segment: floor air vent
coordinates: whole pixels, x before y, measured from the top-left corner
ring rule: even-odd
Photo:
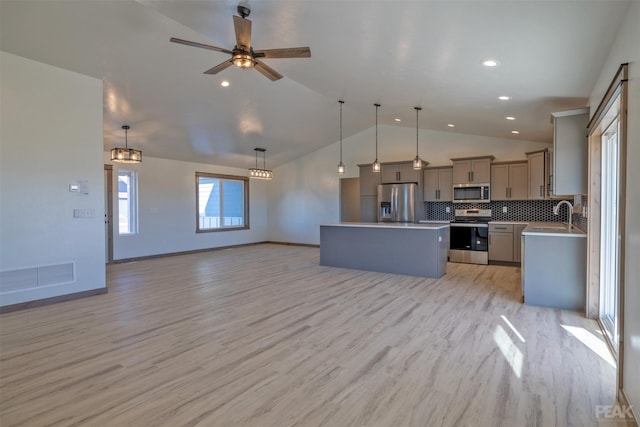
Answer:
[[[0,272],[0,291],[2,293],[29,289],[44,286],[59,285],[69,283],[75,281],[75,264],[72,262],[53,265],[47,265]]]

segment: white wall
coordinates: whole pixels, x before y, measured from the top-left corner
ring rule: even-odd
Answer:
[[[310,244],[319,244],[319,224],[339,222],[339,178],[336,169],[339,158],[339,143],[335,143],[275,169],[272,184],[268,189],[269,213],[269,240]],[[436,131],[420,130],[419,138],[420,142],[419,152],[422,159],[429,162],[430,166],[451,164],[450,158],[484,155],[494,155],[497,161],[526,159],[526,152],[550,147],[545,143],[527,142]],[[384,125],[378,127],[378,157],[381,162],[412,160],[415,156],[415,129]],[[343,140],[343,160],[348,170],[343,177],[357,177],[359,172],[357,164],[372,163],[375,157],[375,129],[371,128]]]
[[[250,229],[207,233],[196,233],[195,172],[203,172],[242,176],[247,176],[247,170],[149,157],[143,154],[143,163],[135,165],[111,163],[109,153],[104,153],[105,164],[113,164],[114,212],[114,260],[201,249],[265,241],[267,236],[267,215],[266,186],[270,185],[269,181],[249,180],[250,208]],[[139,229],[137,235],[119,235],[117,224],[117,176],[118,170],[134,170],[138,173],[139,215]],[[130,145],[135,147],[135,139],[130,138]]]
[[[640,162],[640,2],[632,1],[621,29],[607,59],[591,95],[590,102],[591,111],[594,112],[621,63],[629,63],[627,148],[626,201],[625,221],[626,225],[625,246],[625,295],[624,318],[624,390],[636,412],[636,416],[640,415],[640,268],[638,262],[640,258],[640,194],[637,184],[640,180],[640,170],[637,166]]]
[[[0,270],[4,271],[74,261],[76,265],[76,281],[70,284],[4,292],[0,297],[0,305],[7,305],[105,287],[102,153],[103,149],[102,124],[102,81],[0,51],[1,108],[0,120]],[[68,185],[81,180],[88,181],[89,195],[68,192]],[[74,208],[95,209],[95,218],[73,219]]]

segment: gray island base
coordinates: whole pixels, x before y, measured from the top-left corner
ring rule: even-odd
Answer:
[[[439,278],[446,274],[449,225],[445,224],[358,223],[343,223],[320,226],[320,265],[398,274],[402,274],[431,278]]]

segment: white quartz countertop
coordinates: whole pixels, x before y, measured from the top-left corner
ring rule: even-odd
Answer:
[[[524,230],[522,234],[524,235],[539,236],[564,237],[579,237],[586,238],[586,233],[574,226],[570,228],[566,224],[555,222],[530,222],[528,226]]]
[[[450,224],[451,221],[441,220],[419,220],[418,222],[422,224]]]
[[[449,227],[449,223],[438,223],[434,222],[424,223],[390,223],[385,222],[377,223],[349,222],[341,222],[343,223],[329,224],[321,224],[321,226],[344,227],[352,227],[375,228],[411,229],[440,229]]]
[[[527,221],[489,221],[489,224],[508,225],[525,225],[531,223]]]

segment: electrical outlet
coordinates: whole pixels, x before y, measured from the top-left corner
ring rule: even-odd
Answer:
[[[508,207],[507,206],[503,206],[502,208],[502,212],[505,213],[509,212],[508,211]]]
[[[447,206],[445,210],[446,210],[446,213],[451,213],[451,208]]]

